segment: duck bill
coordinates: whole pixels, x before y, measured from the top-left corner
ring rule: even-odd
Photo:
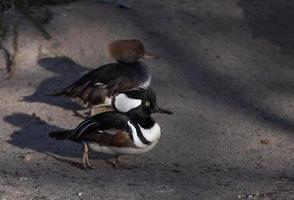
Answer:
[[[145,51],[143,58],[148,59],[157,59],[160,57],[152,53],[146,52]]]
[[[156,105],[152,112],[153,113],[159,113],[171,115],[174,113],[168,110],[164,109],[163,109]]]

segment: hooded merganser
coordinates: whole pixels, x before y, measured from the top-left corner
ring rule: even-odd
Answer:
[[[151,73],[149,67],[145,64],[137,60],[145,55],[144,47],[139,40],[118,40],[120,41],[115,41],[109,45],[109,51],[118,62],[104,65],[89,72],[84,75],[79,79],[69,86],[49,96],[66,96],[79,99],[87,107],[92,107],[90,114],[92,116],[94,107],[109,106],[111,103],[111,99],[115,93],[116,94],[137,88],[146,88],[150,86],[151,80]]]
[[[91,116],[94,106],[98,107],[107,106],[111,105],[111,99],[115,94],[137,88],[146,88],[150,85],[151,81],[151,75],[149,67],[143,63],[139,62],[130,64],[118,63],[113,63],[104,65],[96,69],[91,71],[84,75],[79,79],[69,86],[62,90],[53,94],[49,94],[52,96],[65,96],[75,98],[82,101],[85,107],[91,107]]]
[[[159,140],[161,133],[159,124],[155,122],[151,115],[153,113],[161,113],[172,114],[172,112],[163,109],[157,106],[156,101],[156,96],[154,91],[149,88],[147,89],[143,89],[133,90],[118,94],[112,99],[113,106],[117,111],[104,112],[93,116],[79,124],[74,130],[49,133],[50,137],[57,139],[67,139],[82,143],[84,148],[83,159],[82,158],[84,169],[92,168],[88,156],[89,149],[96,152],[100,152],[114,155],[114,159],[112,163],[114,167],[120,166],[119,159],[119,155],[130,154],[140,154],[151,150],[156,145]]]

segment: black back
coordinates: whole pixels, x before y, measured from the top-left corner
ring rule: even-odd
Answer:
[[[128,116],[122,113],[116,112],[117,111],[112,111],[110,112],[106,112],[95,115],[84,121],[77,126],[72,132],[69,138],[74,140],[78,140],[83,139],[83,136],[88,134],[91,133],[97,132],[98,135],[100,131],[104,131],[114,129],[118,129],[122,131],[130,132],[128,125],[128,121],[130,120]]]

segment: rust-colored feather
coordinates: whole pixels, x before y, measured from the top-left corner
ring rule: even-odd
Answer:
[[[135,39],[131,39],[129,40],[117,40],[110,43],[108,47],[108,51],[111,57],[113,57],[115,60],[126,63],[133,63],[144,57],[145,51],[144,46],[140,40]]]

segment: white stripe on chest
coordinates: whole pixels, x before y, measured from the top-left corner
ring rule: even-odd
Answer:
[[[159,140],[161,133],[160,126],[156,123],[155,122],[154,126],[149,129],[146,129],[142,128],[139,124],[139,127],[141,131],[142,134],[146,139],[147,140],[152,143]],[[139,148],[145,148],[145,147],[149,145],[147,145],[142,142],[139,137],[136,129],[132,124],[129,120],[128,123],[128,124],[132,131],[132,134],[135,146]]]
[[[158,123],[155,123],[153,127],[149,129],[145,129],[143,128],[139,125],[141,131],[143,135],[148,141],[152,142],[158,140],[161,134],[161,132],[160,127]]]

